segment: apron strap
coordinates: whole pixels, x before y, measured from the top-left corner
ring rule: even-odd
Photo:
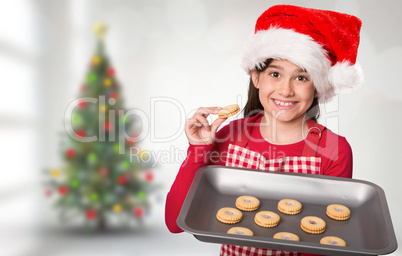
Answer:
[[[322,133],[326,127],[317,123],[310,119],[307,120],[308,128],[308,132],[307,137],[305,140],[306,144],[304,148],[302,156],[316,156],[322,134]]]
[[[236,127],[238,136],[234,144],[241,147],[245,148],[249,141],[252,135],[256,120],[262,116],[263,115],[263,111],[260,112],[254,116],[247,118],[244,123],[244,126],[240,127],[240,123],[238,123],[238,127]],[[257,127],[259,128],[259,124]]]

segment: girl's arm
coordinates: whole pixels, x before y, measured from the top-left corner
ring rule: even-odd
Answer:
[[[192,182],[197,170],[202,167],[208,165],[209,159],[209,154],[214,144],[208,145],[190,145],[187,153],[187,157],[181,166],[174,182],[168,194],[167,195],[165,209],[165,222],[170,232],[175,233],[179,233],[183,231],[177,225],[176,221],[180,212],[181,208]]]
[[[199,108],[195,113],[193,117],[186,120],[185,128],[185,132],[190,145],[188,149],[187,157],[181,166],[174,182],[167,196],[165,208],[165,222],[169,230],[173,233],[178,233],[183,231],[177,225],[176,221],[186,196],[191,185],[196,172],[201,167],[208,165],[210,152],[214,146],[215,137],[218,127],[227,119],[218,118],[211,124],[209,124],[206,118],[211,114],[215,114],[222,108],[218,107],[209,107],[207,108]]]
[[[336,145],[331,151],[326,154],[329,154],[329,160],[327,166],[322,170],[322,174],[324,175],[340,177],[348,178],[352,178],[353,166],[353,160],[352,151],[351,147],[347,141],[344,137],[338,136],[335,143],[332,145]]]

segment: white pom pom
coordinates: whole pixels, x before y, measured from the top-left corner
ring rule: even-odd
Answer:
[[[357,62],[355,65],[351,65],[349,61],[344,61],[346,62],[337,63],[329,69],[329,73],[328,80],[335,90],[337,92],[345,93],[354,91],[361,87],[363,83],[364,79],[363,74],[361,67]]]

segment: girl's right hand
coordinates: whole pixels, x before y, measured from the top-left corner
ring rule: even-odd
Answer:
[[[217,114],[221,107],[200,107],[195,113],[192,118],[187,119],[185,125],[185,132],[188,140],[190,144],[195,145],[206,145],[214,143],[216,133],[219,126],[228,118],[218,118],[210,125],[206,118],[211,114]]]

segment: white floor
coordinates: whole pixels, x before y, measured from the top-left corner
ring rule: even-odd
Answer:
[[[43,195],[43,190],[35,186],[27,186],[18,194],[14,194],[13,198],[0,198],[0,256],[101,256],[119,256],[136,255],[140,256],[157,255],[219,255],[220,245],[200,242],[191,235],[186,233],[178,234],[171,234],[164,225],[164,202],[155,203],[150,214],[146,220],[146,229],[140,232],[132,231],[114,231],[103,234],[90,234],[80,230],[62,227],[57,220],[57,215]]]

